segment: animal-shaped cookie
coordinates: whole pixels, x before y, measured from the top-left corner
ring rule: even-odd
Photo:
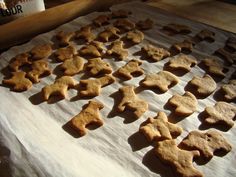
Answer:
[[[75,36],[75,32],[67,32],[61,31],[57,33],[56,36],[57,41],[58,39],[59,45],[59,46],[64,47],[70,45],[71,45],[71,39]]]
[[[224,48],[220,48],[216,50],[215,53],[215,54],[219,56],[223,59],[227,61],[228,63],[233,64],[236,60],[236,53],[231,53],[233,52],[228,51]]]
[[[153,141],[160,141],[174,138],[178,136],[182,133],[182,128],[176,125],[169,122],[167,117],[165,113],[163,112],[159,112],[156,117],[152,118],[148,118],[140,128],[139,131],[145,135],[148,140],[148,141],[152,142]]]
[[[140,31],[136,29],[137,30],[129,31],[126,36],[127,40],[128,40],[135,44],[138,44],[142,42],[144,38],[144,36],[143,32]]]
[[[85,46],[84,46],[79,50],[79,54],[83,56],[97,57],[101,57],[103,49],[101,45],[98,43],[93,42],[89,44]]]
[[[93,124],[97,126],[102,126],[103,124],[103,120],[100,115],[99,111],[104,108],[104,105],[102,103],[94,101],[89,101],[89,102],[82,110],[79,114],[72,118],[70,122],[72,127],[81,135],[79,136],[83,136],[86,134],[87,130],[87,128],[86,127],[91,124]]]
[[[133,78],[133,76],[140,75],[142,75],[144,72],[142,68],[141,67],[142,62],[140,60],[136,60],[135,59],[131,60],[126,64],[120,68],[116,71],[117,75],[118,75],[124,78],[125,79],[129,80]]]
[[[215,33],[207,29],[203,29],[205,30],[201,30],[196,36],[200,42],[201,41],[214,42],[215,40]]]
[[[223,72],[224,70],[223,63],[218,60],[215,58],[207,58],[202,61],[202,62],[204,66],[206,66],[208,71],[207,71],[209,74],[223,77],[225,76],[225,73]]]
[[[180,144],[181,144],[181,146],[188,150],[196,150],[200,151],[200,154],[203,159],[209,160],[214,156],[214,152],[219,151],[217,150],[223,151],[227,153],[227,152],[231,151],[232,147],[231,146],[223,136],[222,134],[215,130],[210,130],[206,132],[195,131],[191,131],[184,139]]]
[[[148,109],[148,103],[145,101],[137,97],[134,91],[134,87],[132,86],[124,86],[119,89],[119,93],[120,93],[122,98],[120,103],[119,103],[117,108],[118,112],[123,112],[127,110],[132,111],[135,117],[138,118],[142,116]]]
[[[80,30],[76,32],[75,38],[78,39],[82,39],[86,41],[86,42],[90,42],[94,40],[95,38],[95,34],[92,32],[91,27],[92,26],[84,26],[83,28],[82,26]]]
[[[45,101],[49,99],[49,97],[53,95],[57,95],[61,97],[65,98],[67,94],[67,90],[70,88],[73,88],[76,84],[76,82],[72,77],[68,76],[62,76],[61,78],[57,79],[56,79],[54,83],[50,85],[48,85],[42,88],[42,91],[43,97]]]
[[[130,12],[125,10],[119,9],[120,10],[112,11],[112,18],[126,18],[131,14],[133,13]]]
[[[73,75],[77,74],[83,70],[84,66],[84,60],[83,58],[78,56],[74,56],[73,58],[66,60],[61,65],[60,67],[64,70],[64,74],[69,76],[73,76]]]
[[[147,45],[143,47],[142,47],[141,51],[142,51],[147,55],[148,59],[152,60],[153,61],[159,61],[165,58],[170,56],[170,52],[167,50],[163,48],[152,46],[154,45],[147,44],[149,45]]]
[[[125,31],[129,31],[134,29],[135,27],[135,23],[134,23],[131,21],[127,19],[117,19],[113,24],[114,26]]]
[[[27,74],[27,76],[33,83],[37,83],[40,82],[40,77],[47,76],[51,74],[51,70],[49,68],[48,63],[47,61],[42,59],[43,60],[38,60],[33,62],[31,68],[31,72],[30,70]]]
[[[205,122],[212,125],[216,125],[218,124],[226,126],[230,128],[233,127],[234,123],[234,121],[236,114],[236,106],[225,102],[219,101],[221,102],[217,102],[213,107],[207,107],[205,108],[205,112],[207,115],[203,122]]]
[[[182,54],[177,57],[170,60],[169,63],[168,62],[170,68],[174,69],[178,69],[186,71],[190,71],[192,67],[193,67],[197,64],[197,60],[194,58],[187,55]]]
[[[45,45],[40,45],[33,47],[30,51],[31,57],[30,57],[31,59],[36,60],[47,58],[52,54],[52,48],[51,44],[43,44]]]
[[[25,91],[31,88],[32,86],[32,82],[27,78],[26,77],[26,73],[22,71],[17,71],[19,72],[14,72],[12,73],[12,77],[9,79],[5,79],[2,81],[4,85],[5,84],[11,86],[13,86],[12,90],[20,92]]]
[[[111,47],[108,51],[107,49],[107,53],[108,55],[112,55],[116,57],[117,57],[117,59],[121,60],[125,60],[128,56],[128,50],[126,49],[124,49],[123,45],[124,45],[123,41],[117,40],[118,41],[114,41],[111,45]]]
[[[171,97],[168,102],[172,105],[176,107],[175,109],[175,113],[182,116],[186,116],[190,115],[194,112],[196,111],[197,106],[198,102],[195,96],[191,93],[187,91],[182,95],[176,94]]]
[[[195,87],[196,87],[196,92],[201,95],[206,96],[210,95],[212,93],[216,90],[217,86],[216,82],[214,80],[210,75],[206,74],[203,77],[195,76],[193,78],[189,83]]]
[[[94,97],[99,95],[101,91],[101,88],[111,84],[115,82],[115,78],[113,76],[109,75],[105,75],[105,76],[98,78],[94,79],[80,80],[79,86],[81,87],[80,93],[80,96],[85,97]]]
[[[163,29],[169,32],[171,32],[171,34],[187,34],[191,33],[191,30],[188,26],[180,24],[172,23],[169,24],[164,26]]]
[[[229,37],[226,42],[226,46],[225,44],[226,48],[227,48],[233,52],[236,52],[236,38],[234,37]]]
[[[170,49],[170,52],[171,50],[173,54],[184,53],[191,53],[193,49],[193,42],[190,40],[184,40],[183,42],[179,42],[172,45]]]
[[[20,67],[31,64],[31,60],[30,62],[29,59],[30,55],[27,53],[22,53],[17,55],[10,61],[9,68],[14,71],[18,71]]]
[[[112,69],[109,63],[106,62],[100,58],[92,58],[94,59],[89,59],[87,64],[86,65],[86,69],[89,73],[90,75],[95,76],[102,74],[108,74],[112,73]]]
[[[106,29],[98,34],[98,39],[99,39],[104,42],[107,42],[114,39],[118,39],[120,37],[119,32],[120,34],[120,30],[117,28],[112,26],[107,28]]]
[[[200,152],[196,150],[191,151],[183,150],[179,148],[178,147],[175,141],[176,140],[163,140],[165,141],[160,141],[158,142],[156,147],[155,147],[154,151],[158,158],[164,163],[171,166],[176,173],[175,177],[176,176],[187,177],[203,177],[203,174],[194,167],[192,163],[194,158],[196,158],[200,156]]]
[[[169,88],[175,86],[179,81],[178,77],[177,77],[173,74],[167,71],[161,71],[155,74],[148,74],[141,83],[141,85],[147,88],[156,88],[163,92],[169,91],[168,90]]]
[[[59,48],[54,54],[55,54],[57,60],[61,62],[65,61],[65,60],[73,58],[73,56],[77,54],[76,48],[72,45],[70,45],[68,46],[63,48]]]
[[[147,18],[148,19],[141,21],[143,20],[141,20],[136,23],[136,27],[141,30],[148,30],[152,28],[154,23],[151,19]]]
[[[109,24],[110,16],[106,15],[100,15],[94,19],[93,22],[95,25],[99,27],[102,26]]]
[[[226,84],[222,85],[221,89],[223,90],[225,99],[228,101],[232,101],[236,99],[236,80],[234,79],[232,80],[230,80],[228,84]]]

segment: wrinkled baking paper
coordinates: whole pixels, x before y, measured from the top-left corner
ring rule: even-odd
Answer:
[[[3,147],[7,147],[8,151],[3,155],[8,156],[11,168],[11,176],[16,177],[101,177],[107,176],[116,177],[148,177],[161,176],[166,177],[173,176],[169,166],[161,163],[153,154],[153,147],[148,145],[144,137],[137,133],[139,129],[140,124],[148,118],[155,116],[158,111],[164,111],[169,115],[171,111],[164,106],[169,98],[174,94],[184,94],[184,88],[194,75],[202,76],[205,72],[196,65],[190,72],[180,77],[181,82],[163,94],[157,94],[150,90],[145,90],[138,93],[139,97],[146,100],[149,104],[149,109],[139,120],[133,120],[125,114],[115,115],[111,113],[114,103],[113,93],[117,91],[122,85],[130,85],[139,86],[139,82],[144,78],[144,75],[125,82],[117,82],[102,89],[102,93],[94,99],[103,103],[105,107],[101,110],[101,114],[104,119],[104,126],[89,131],[87,135],[81,138],[74,137],[69,133],[69,129],[64,126],[70,119],[81,111],[83,105],[89,101],[85,99],[79,100],[75,99],[77,94],[76,90],[70,90],[67,99],[50,104],[40,101],[39,93],[45,85],[53,83],[56,75],[54,74],[41,80],[41,82],[35,85],[28,91],[21,93],[11,92],[8,88],[1,86],[0,89],[1,100],[0,105],[0,129],[1,143]],[[232,34],[195,22],[174,16],[156,8],[141,3],[135,2],[112,7],[112,9],[124,9],[134,12],[129,18],[134,21],[143,20],[150,18],[155,21],[155,25],[153,29],[145,32],[145,40],[142,44],[129,48],[129,60],[141,57],[132,55],[141,49],[144,44],[151,43],[158,46],[169,48],[171,44],[177,42],[194,35],[201,30],[206,28],[216,33],[216,42],[212,43],[202,42],[194,48],[192,55],[200,61],[220,47],[224,46],[225,40]],[[50,42],[55,39],[53,37],[59,30],[68,31],[74,31],[87,24],[91,23],[91,20],[102,13],[95,12],[86,16],[78,18],[50,32],[37,36],[29,42],[23,45],[13,47],[1,55],[0,66],[1,69],[7,66],[9,60],[17,54],[28,51],[34,46]],[[233,146],[232,151],[222,157],[214,156],[212,160],[204,165],[198,165],[194,163],[197,169],[205,174],[206,177],[219,176],[233,177],[236,173],[236,142],[235,140],[236,132],[235,126],[227,131],[222,133]],[[201,123],[198,118],[199,113],[203,111],[205,107],[215,105],[215,101],[212,95],[204,99],[199,99],[198,104],[197,111],[193,114],[181,120],[173,120],[185,130],[177,140],[179,143],[190,131],[199,129]],[[190,26],[193,32],[188,35],[167,36],[160,29],[169,22],[173,22]],[[171,59],[168,58],[156,63],[150,63],[144,60],[142,66],[146,73],[156,73],[163,69],[164,64]],[[112,65],[114,71],[125,64],[127,61],[117,61],[107,58],[103,59]],[[217,84],[227,83],[229,76],[235,71],[235,66],[232,66],[229,71],[227,77]],[[84,74],[80,74],[73,77],[78,81]],[[53,69],[59,63],[51,63],[50,65]],[[1,72],[0,78],[1,82],[4,76]],[[102,31],[101,27],[97,32]],[[76,47],[80,48],[81,44]]]

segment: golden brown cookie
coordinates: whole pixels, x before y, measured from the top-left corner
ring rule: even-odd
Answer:
[[[219,48],[219,49],[215,51],[216,56],[217,55],[229,63],[232,64],[236,61],[236,53],[231,53],[233,52],[228,51],[224,48]]]
[[[192,67],[193,67],[197,64],[197,60],[194,58],[187,55],[182,54],[178,56],[179,57],[174,58],[169,61],[169,67],[173,69],[178,69],[186,71],[190,71]]]
[[[113,56],[117,57],[117,59],[121,60],[125,60],[128,56],[128,50],[123,48],[125,47],[122,45],[124,45],[123,41],[117,40],[118,41],[114,41],[111,45],[111,47],[108,51],[107,49],[107,54],[110,55],[115,55]]]
[[[199,40],[200,41],[205,41],[203,40],[210,42],[214,42],[215,40],[215,33],[207,29],[203,29],[205,30],[201,30],[199,33],[198,32],[196,36]]]
[[[109,24],[110,16],[106,15],[100,15],[94,19],[93,22],[95,25],[99,27],[102,26]]]
[[[132,79],[135,74],[135,76],[138,75],[142,75],[144,72],[144,70],[140,67],[142,63],[140,60],[136,60],[135,59],[131,60],[126,64],[117,70],[116,74],[128,80]]]
[[[73,58],[73,56],[77,54],[76,48],[72,45],[70,45],[68,46],[63,48],[59,48],[54,54],[55,54],[57,60],[61,62],[65,61],[65,60]]]
[[[154,23],[151,19],[147,18],[148,19],[141,21],[143,20],[141,20],[136,23],[136,27],[141,30],[148,30],[152,28],[154,24]]]
[[[18,71],[20,67],[31,64],[31,62],[29,60],[30,55],[27,53],[23,53],[16,55],[11,61],[9,65],[10,66],[8,67],[14,71]]]
[[[120,29],[123,29],[125,31],[129,31],[134,29],[135,27],[135,23],[134,23],[131,21],[127,19],[117,19],[113,24],[114,26]]]
[[[156,141],[161,141],[163,140],[176,138],[178,136],[182,133],[182,128],[176,125],[169,122],[167,117],[165,113],[163,112],[158,112],[157,116],[153,118],[148,118],[140,128],[139,131],[145,135],[148,140],[148,141],[152,142],[153,141],[158,142]]]
[[[222,71],[224,70],[223,63],[218,60],[214,58],[207,58],[202,61],[203,65],[207,67],[208,73],[214,75],[224,77],[225,75],[226,74]]]
[[[95,124],[97,126],[102,126],[103,124],[103,120],[100,115],[99,110],[103,109],[104,107],[102,103],[94,101],[89,101],[89,103],[84,107],[80,113],[71,119],[71,124],[74,129],[79,132],[80,136],[84,136],[86,134],[87,130],[87,128],[86,127],[91,124]]]
[[[119,9],[120,10],[112,11],[112,18],[126,18],[132,13],[130,12],[125,10]]]
[[[64,70],[64,74],[69,76],[73,76],[73,75],[77,74],[83,70],[84,66],[84,60],[83,58],[78,56],[75,56],[72,58],[64,61],[63,64],[60,65],[60,67]]]
[[[165,30],[175,34],[187,34],[191,33],[191,30],[188,26],[180,24],[172,23],[169,24],[163,27],[163,30]]]
[[[62,76],[61,78],[57,79],[56,79],[54,83],[50,85],[48,85],[42,88],[42,92],[44,100],[48,100],[50,96],[55,95],[61,96],[61,97],[65,98],[67,94],[67,90],[70,88],[74,87],[76,84],[76,82],[72,77],[68,76]]]
[[[161,71],[156,74],[148,74],[141,83],[141,85],[147,88],[156,88],[163,92],[165,92],[169,90],[169,88],[175,86],[179,81],[178,77],[171,73],[167,71]]]
[[[176,94],[174,95],[168,100],[169,104],[170,104],[176,107],[175,110],[175,114],[181,115],[182,116],[186,116],[190,115],[196,111],[197,106],[198,102],[195,96],[191,93],[187,91],[182,95]]]
[[[108,63],[104,61],[100,58],[92,58],[94,59],[89,59],[87,64],[86,65],[86,70],[88,71],[90,75],[95,76],[102,74],[108,74],[112,73],[112,69],[109,63]]]
[[[141,51],[142,51],[147,55],[148,59],[152,60],[153,61],[159,61],[165,58],[170,56],[170,52],[167,50],[163,48],[156,47],[152,45],[149,44],[147,45],[143,47],[142,47]]]
[[[224,98],[228,101],[232,101],[236,99],[236,80],[234,79],[232,80],[230,80],[228,84],[226,84],[222,85],[221,89],[223,90],[224,94]]]
[[[31,69],[32,70],[27,73],[27,77],[34,83],[36,83],[40,82],[40,78],[43,77],[47,76],[51,74],[51,70],[48,65],[48,62],[47,61],[42,59],[43,60],[38,60],[33,62],[31,68]]]
[[[35,47],[31,49],[30,53],[31,55],[31,59],[36,60],[48,58],[52,53],[52,45],[50,44],[43,44],[45,45],[41,45],[35,46]]]
[[[112,26],[107,28],[106,29],[98,34],[98,39],[104,42],[107,42],[114,39],[117,39],[121,36],[117,33],[120,33],[120,30],[117,28]]]
[[[32,86],[32,82],[28,79],[26,77],[26,73],[21,71],[17,72],[13,72],[12,74],[12,77],[9,79],[5,79],[2,81],[4,85],[5,84],[11,86],[13,86],[12,90],[22,92],[20,91],[25,91],[31,88]]]
[[[83,56],[97,57],[101,57],[102,53],[102,51],[93,43],[91,43],[87,45],[82,47],[79,51],[79,54]]]
[[[132,111],[136,118],[138,118],[142,116],[148,109],[148,103],[145,101],[137,97],[134,91],[134,87],[132,86],[124,86],[119,89],[119,93],[121,94],[122,98],[121,102],[119,103],[117,108],[118,110],[118,112],[123,112],[127,110]]]
[[[70,45],[71,45],[71,39],[75,36],[75,32],[67,32],[61,31],[57,33],[56,36],[56,37],[58,41],[60,46],[64,47]]]
[[[128,40],[135,44],[138,44],[142,42],[144,38],[144,36],[143,32],[140,31],[136,29],[132,31],[129,31],[126,36],[127,40]]]
[[[75,38],[78,39],[82,39],[86,41],[86,42],[90,42],[94,40],[96,36],[95,35],[92,31],[91,28],[91,26],[84,26],[83,28],[82,26],[80,30],[76,32]]]
[[[217,86],[216,82],[214,80],[210,75],[206,74],[203,77],[195,76],[193,78],[189,83],[194,86],[196,87],[196,92],[201,95],[207,96],[214,92],[216,90]]]
[[[197,150],[200,152],[200,156],[204,159],[210,160],[214,155],[214,152],[219,151],[219,150],[223,152],[228,153],[232,148],[231,146],[223,136],[222,134],[215,130],[208,130],[208,131],[204,133],[205,132],[195,131],[191,131],[184,139],[181,143],[181,146],[186,149],[189,150]]]
[[[217,102],[213,107],[207,107],[205,108],[205,112],[207,115],[208,116],[204,119],[204,123],[205,122],[209,124],[214,125],[219,124],[217,125],[222,125],[226,126],[230,128],[233,127],[234,123],[234,121],[236,114],[236,106],[233,105],[225,102],[219,101],[221,102]]]
[[[93,41],[88,44],[93,45],[98,49],[98,50],[101,54],[105,52],[103,51],[107,49],[106,48],[103,42],[95,41]]]
[[[171,166],[176,173],[175,177],[176,176],[185,177],[203,177],[203,174],[194,167],[192,163],[193,159],[198,157],[200,156],[200,152],[196,150],[190,151],[183,150],[178,148],[177,144],[176,144],[175,140],[165,140],[163,141],[159,141],[157,144],[157,145],[154,150],[158,158],[164,163]]]
[[[85,97],[94,97],[99,95],[101,91],[101,88],[111,84],[115,82],[115,78],[113,76],[109,75],[105,75],[105,76],[98,78],[94,79],[80,80],[80,81],[79,85],[81,89],[80,92],[80,96]]]
[[[183,53],[191,53],[193,49],[193,41],[189,40],[184,40],[183,42],[179,42],[172,45],[170,49],[173,53],[174,51],[174,54]]]

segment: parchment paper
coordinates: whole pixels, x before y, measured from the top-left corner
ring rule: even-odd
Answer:
[[[70,90],[67,99],[52,103],[42,102],[39,93],[44,86],[53,82],[56,75],[54,74],[41,80],[41,82],[35,85],[28,91],[21,93],[11,92],[7,87],[0,86],[0,133],[2,148],[1,153],[2,159],[8,160],[10,165],[6,166],[4,160],[0,170],[5,171],[15,177],[105,177],[103,176],[122,177],[174,176],[169,166],[163,164],[153,155],[153,147],[149,145],[143,136],[138,133],[139,125],[149,117],[155,116],[158,111],[165,111],[169,116],[170,110],[165,107],[168,99],[175,93],[184,94],[184,88],[194,75],[201,76],[206,72],[196,65],[190,72],[180,77],[181,82],[163,94],[156,93],[151,90],[144,90],[136,89],[139,97],[145,99],[149,104],[149,109],[139,120],[134,120],[126,114],[114,115],[112,112],[116,96],[115,92],[123,85],[133,85],[138,87],[140,82],[144,77],[144,75],[125,82],[119,81],[102,89],[102,93],[94,99],[103,103],[105,108],[100,111],[105,123],[104,126],[89,131],[87,135],[81,138],[74,137],[69,128],[65,125],[70,119],[81,111],[83,105],[89,101],[85,99],[76,99],[77,94],[76,90]],[[234,35],[211,27],[174,16],[160,10],[141,3],[134,2],[112,7],[112,9],[125,9],[133,12],[130,19],[134,21],[143,20],[148,17],[155,21],[155,25],[153,29],[145,32],[145,41],[141,44],[130,48],[128,60],[135,58],[140,58],[140,56],[131,56],[135,53],[140,50],[141,46],[148,43],[168,48],[175,42],[180,41],[194,35],[201,30],[206,28],[216,33],[216,41],[213,43],[202,42],[196,46],[191,55],[195,57],[200,61],[220,47],[223,47],[226,38]],[[0,81],[4,78],[4,70],[11,58],[20,53],[28,51],[35,45],[47,43],[52,40],[54,35],[60,30],[69,31],[73,31],[77,30],[82,26],[91,23],[91,19],[102,13],[95,12],[84,17],[78,18],[50,32],[37,36],[29,42],[23,45],[13,47],[1,55],[0,64],[2,71],[0,75]],[[236,132],[235,126],[227,131],[222,133],[233,146],[232,151],[222,157],[214,156],[212,160],[204,165],[198,165],[194,163],[197,169],[203,172],[206,177],[219,176],[233,177],[236,173],[236,142],[235,140]],[[190,116],[179,120],[170,116],[170,121],[175,122],[182,127],[184,131],[181,136],[176,139],[179,143],[191,130],[204,129],[201,125],[198,115],[203,111],[206,106],[214,105],[216,101],[212,95],[204,99],[198,99],[198,104],[197,111]],[[185,24],[191,27],[193,32],[188,35],[184,35],[168,36],[161,31],[162,26],[172,22]],[[142,67],[146,73],[155,73],[163,69],[164,64],[172,58],[168,58],[156,63],[150,63],[143,59]],[[103,59],[112,65],[114,71],[125,64],[128,61],[117,61],[107,58]],[[222,81],[218,83],[218,87],[223,83],[227,82],[230,76],[235,70],[235,66],[231,66],[227,75]],[[79,82],[80,78],[84,78],[83,73],[73,77]],[[59,63],[50,63],[52,69]],[[80,48],[81,44],[76,47]]]

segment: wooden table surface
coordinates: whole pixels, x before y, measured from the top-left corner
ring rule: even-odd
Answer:
[[[0,49],[7,48],[14,45],[18,44],[30,39],[39,34],[50,30],[79,16],[94,11],[98,9],[106,9],[113,4],[127,1],[129,0],[75,0],[70,2],[70,0],[45,0],[46,7],[48,8],[46,11],[31,15],[0,26]],[[236,5],[226,3],[222,1],[210,0],[183,0],[179,1],[173,0],[151,0],[144,2],[150,5],[163,9],[171,13],[193,20],[197,21],[231,32],[236,33]]]

